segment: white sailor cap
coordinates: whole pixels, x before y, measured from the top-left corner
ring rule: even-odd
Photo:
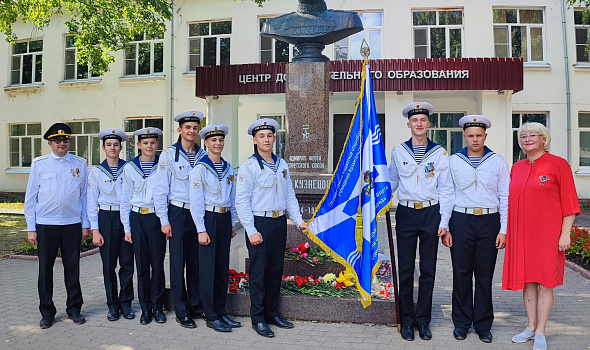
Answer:
[[[158,138],[158,136],[162,135],[162,130],[158,128],[154,127],[147,127],[138,130],[133,133],[133,135],[138,137],[138,140],[140,140],[148,138]]]
[[[195,110],[190,110],[181,113],[175,116],[174,121],[179,122],[177,123],[182,124],[185,122],[195,122],[200,123],[203,118],[204,118],[204,114],[202,112]]]
[[[205,140],[211,137],[217,136],[221,136],[225,137],[229,132],[229,128],[226,125],[222,124],[212,124],[203,128],[199,133],[201,139]]]
[[[261,130],[271,130],[274,134],[280,127],[279,123],[276,120],[268,118],[263,118],[254,122],[249,126],[248,130],[248,134],[254,136],[256,132],[260,131]]]
[[[120,141],[121,142],[123,142],[127,140],[127,136],[122,130],[113,128],[114,129],[105,129],[101,131],[98,135],[98,138],[103,141],[107,140],[108,139],[116,139]]]
[[[402,113],[404,117],[409,118],[414,115],[421,114],[423,114],[429,116],[433,114],[435,110],[434,106],[427,102],[413,102],[409,104],[403,109]]]
[[[481,127],[485,129],[490,128],[491,126],[491,122],[487,117],[480,115],[469,115],[462,117],[459,121],[459,126],[463,128],[464,130],[469,127]]]

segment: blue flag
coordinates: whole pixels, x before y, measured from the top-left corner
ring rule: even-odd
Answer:
[[[366,59],[363,68],[361,93],[357,101],[355,114],[343,150],[329,186],[324,197],[320,202],[309,224],[308,237],[340,263],[346,267],[347,272],[352,273],[355,277],[363,306],[367,308],[371,303],[371,286],[374,275],[379,266],[377,235],[377,219],[391,207],[392,191],[388,176],[387,161],[375,105],[370,69]]]

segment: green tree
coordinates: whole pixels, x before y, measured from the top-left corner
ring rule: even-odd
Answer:
[[[580,7],[578,8],[586,7],[583,11],[583,23],[589,26],[590,22],[590,0],[566,0],[570,7],[571,6]],[[590,54],[590,38],[588,38],[586,42],[585,51],[586,49],[586,54]]]

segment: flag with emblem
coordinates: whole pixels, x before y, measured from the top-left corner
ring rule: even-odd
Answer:
[[[371,286],[374,275],[379,266],[377,235],[377,221],[391,206],[392,191],[388,176],[387,161],[375,105],[370,69],[368,59],[364,61],[360,96],[357,101],[355,114],[337,166],[325,195],[319,204],[309,224],[309,228],[306,232],[311,239],[336,260],[345,266],[348,273],[352,273],[355,277],[363,306],[367,308],[371,303]]]

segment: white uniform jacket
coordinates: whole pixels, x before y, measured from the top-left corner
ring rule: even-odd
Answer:
[[[37,231],[36,224],[49,225],[67,225],[82,223],[82,228],[90,228],[86,209],[87,201],[87,187],[88,171],[86,159],[68,153],[63,157],[59,157],[53,153],[35,158],[32,163],[25,196],[24,210],[28,231]]]
[[[130,221],[130,213],[133,206],[143,208],[154,208],[154,202],[153,197],[155,186],[165,186],[165,184],[158,184],[156,181],[156,169],[158,161],[158,156],[156,156],[155,162],[150,175],[144,179],[144,174],[142,170],[138,156],[131,161],[125,164],[122,175],[122,190],[120,210],[121,220],[124,227],[125,233],[131,232]]]
[[[253,235],[259,231],[254,225],[253,211],[275,211],[286,210],[292,221],[298,226],[304,222],[301,215],[299,205],[295,195],[287,164],[283,159],[273,155],[276,172],[266,163],[261,170],[258,162],[254,155],[249,158],[240,166],[238,173],[238,181],[236,189],[236,198],[235,203],[238,215],[249,236]]]
[[[120,206],[122,190],[122,176],[123,166],[127,163],[120,158],[117,171],[117,180],[115,180],[106,161],[104,161],[89,172],[87,195],[87,208],[90,225],[92,230],[99,229],[98,222],[98,211],[100,207],[111,206]]]
[[[189,173],[193,167],[190,163],[187,155],[179,142],[167,148],[161,155],[159,159],[158,170],[156,174],[158,186],[154,189],[154,200],[156,213],[160,220],[162,225],[169,225],[168,210],[169,201],[174,200],[189,204],[189,191],[190,187],[189,180]],[[196,158],[195,165],[207,153],[196,144]],[[178,162],[175,161],[176,151],[176,147],[180,147]]]
[[[190,211],[198,233],[206,231],[204,219],[205,213],[205,205],[217,207],[225,207],[230,209],[232,226],[235,226],[235,221],[237,214],[235,204],[235,177],[234,168],[222,158],[223,168],[222,174],[218,174],[208,156],[204,156],[190,172]]]
[[[392,191],[398,190],[397,198],[401,201],[417,201],[422,202],[430,200],[439,200],[441,220],[439,226],[448,230],[448,224],[454,204],[454,190],[449,171],[449,158],[444,148],[437,144],[429,140],[424,156],[420,164],[416,162],[413,151],[411,139],[396,146],[392,153],[391,161],[389,167],[389,174],[392,187]]]
[[[469,160],[466,148],[451,156],[449,160],[452,177],[455,189],[455,205],[460,207],[469,208],[499,208],[501,226],[500,233],[506,233],[507,225],[508,201],[510,175],[506,161],[502,156],[493,152],[487,147],[485,147],[484,154],[478,167],[474,169]]]

